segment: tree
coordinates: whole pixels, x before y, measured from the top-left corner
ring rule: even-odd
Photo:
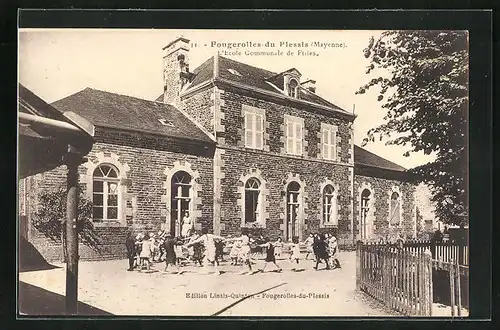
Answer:
[[[44,191],[39,195],[40,201],[39,206],[33,217],[33,226],[40,232],[53,241],[57,242],[61,242],[63,261],[67,261],[65,233],[67,192],[65,187],[61,186],[53,190]],[[95,232],[94,227],[91,221],[92,217],[92,203],[84,197],[81,187],[79,187],[79,195],[77,211],[78,211],[77,228],[79,234],[79,238],[82,243],[96,250],[99,250],[99,238]]]
[[[384,123],[369,130],[363,144],[376,139],[386,140],[386,145],[401,145],[407,147],[404,156],[408,157],[410,153],[422,151],[426,154],[436,154],[436,160],[409,170],[414,182],[424,182],[429,186],[433,195],[431,201],[435,204],[436,216],[445,223],[464,224],[468,222],[467,188],[467,158],[468,70],[468,35],[466,31],[385,31],[376,39],[371,37],[363,55],[370,61],[365,73],[373,78],[355,93],[362,94],[368,90],[376,87],[378,91],[378,101],[382,103],[381,109],[385,112]]]

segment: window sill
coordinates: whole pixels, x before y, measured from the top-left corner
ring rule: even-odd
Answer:
[[[264,151],[264,148],[263,147],[261,148],[254,147],[245,145],[244,149],[245,148],[246,149],[260,151]]]
[[[243,223],[245,224],[241,224],[240,228],[266,228],[265,224],[261,223]]]
[[[322,223],[320,227],[323,228],[337,228],[338,226],[338,224],[330,223],[325,223],[327,222],[323,223]]]
[[[94,227],[98,228],[113,227],[127,227],[127,225],[119,222],[104,221],[106,222],[92,222]]]

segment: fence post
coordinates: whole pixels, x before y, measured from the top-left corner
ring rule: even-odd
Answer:
[[[457,269],[456,276],[457,281],[456,284],[458,296],[457,297],[457,306],[458,310],[457,311],[459,317],[461,317],[461,311],[462,307],[461,300],[461,277],[460,266],[457,259],[456,265],[455,263]]]
[[[359,291],[360,291],[361,287],[361,271],[362,243],[361,241],[357,241],[356,246],[356,290]]]
[[[455,279],[455,275],[454,268],[455,264],[454,264],[453,260],[450,260],[449,266],[450,290],[450,298],[451,312],[451,316],[454,317],[455,315],[455,284],[454,286]]]
[[[423,291],[424,295],[423,300],[425,314],[428,316],[432,316],[432,307],[433,303],[432,294],[432,253],[427,248],[424,253],[424,265],[423,270],[424,268],[423,276],[424,274],[424,284],[423,282],[424,289]]]
[[[390,269],[389,265],[390,261],[389,252],[387,247],[384,247],[382,251],[382,266],[383,264],[382,273],[382,282],[384,293],[384,301],[387,306],[392,307],[390,301],[390,288],[389,290],[390,284]]]

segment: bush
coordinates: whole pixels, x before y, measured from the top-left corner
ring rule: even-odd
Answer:
[[[64,261],[66,261],[66,244],[65,233],[67,193],[66,188],[62,186],[54,190],[44,191],[39,197],[40,201],[39,206],[33,217],[33,226],[46,237],[56,242],[61,242],[63,253]],[[78,214],[77,223],[77,231],[79,235],[79,240],[85,245],[95,250],[99,250],[99,238],[95,231],[92,221],[92,202],[85,198],[80,185],[78,188],[78,205],[77,210]]]

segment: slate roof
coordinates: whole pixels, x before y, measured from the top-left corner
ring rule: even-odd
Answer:
[[[277,94],[281,93],[266,81],[273,82],[278,87],[283,89],[283,84],[279,78],[280,74],[236,61],[225,57],[219,56],[219,77],[231,81],[266,90]],[[200,84],[213,78],[214,68],[214,58],[211,57],[193,71],[194,77],[192,83],[187,89],[188,90]],[[307,90],[301,86],[299,94],[300,99],[346,112],[348,112],[334,104],[326,100],[318,95]],[[229,69],[236,70],[241,76],[231,73]],[[163,95],[160,95],[155,101],[163,101]]]
[[[364,165],[374,167],[401,172],[406,171],[406,168],[392,162],[373,153],[366,150],[354,144],[354,161],[355,165]]]
[[[72,111],[92,122],[95,126],[108,127],[137,130],[151,133],[206,142],[213,142],[208,136],[174,106],[129,96],[122,95],[94,89],[90,88],[85,89],[51,104],[60,111]],[[173,125],[163,125],[159,120],[161,119]]]
[[[18,83],[19,93],[18,99],[19,103],[19,112],[23,112],[61,121],[67,121],[63,114],[46,102],[23,85]]]

